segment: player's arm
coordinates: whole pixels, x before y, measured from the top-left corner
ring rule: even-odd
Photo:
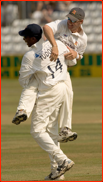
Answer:
[[[57,44],[54,37],[53,31],[48,25],[44,25],[43,29],[44,33],[44,34],[51,44],[52,46],[51,54],[50,59],[52,62],[53,60],[56,61],[58,57],[58,49]]]
[[[32,70],[33,65],[31,61],[30,62],[29,58],[24,55],[22,60],[21,67],[19,73],[19,82],[22,87],[26,87],[29,83],[29,82],[34,74],[33,69]]]
[[[83,57],[79,54],[78,53],[78,52],[74,50],[67,46],[67,47],[69,50],[69,52],[64,54],[66,60],[71,60],[76,59],[77,61],[81,59]]]
[[[79,47],[78,46],[76,51],[67,46],[67,47],[69,50],[69,52],[64,55],[66,60],[71,60],[76,59],[77,61],[82,59],[83,57],[83,55],[86,49],[87,45],[87,36],[85,36],[85,38],[81,43]]]
[[[59,33],[63,30],[65,22],[63,21],[65,20],[56,20],[54,21],[49,23],[45,25],[44,24],[43,30],[46,37],[48,39],[52,46],[51,54],[50,59],[52,62],[53,60],[56,61],[57,60],[59,52],[58,49],[54,36],[56,35],[54,34],[61,34]]]

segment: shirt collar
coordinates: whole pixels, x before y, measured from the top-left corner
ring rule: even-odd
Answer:
[[[84,32],[83,27],[81,24],[81,31],[79,32],[72,33],[71,30],[69,30],[71,34],[81,37],[79,36],[82,36]]]
[[[38,42],[32,45],[31,48],[39,48],[42,44],[44,41],[44,39],[42,37]]]

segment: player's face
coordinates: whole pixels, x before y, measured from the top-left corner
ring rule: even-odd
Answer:
[[[30,47],[37,42],[35,38],[36,37],[29,37],[27,36],[22,39],[27,43],[28,47]]]
[[[83,22],[83,20],[78,21],[74,22],[73,22],[69,19],[68,18],[67,23],[68,29],[72,30],[70,31],[74,33],[79,31],[80,27],[80,26]]]

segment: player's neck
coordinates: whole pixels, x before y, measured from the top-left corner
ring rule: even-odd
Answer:
[[[73,30],[72,33],[74,33],[78,32],[78,33],[82,30],[80,26],[79,28]]]

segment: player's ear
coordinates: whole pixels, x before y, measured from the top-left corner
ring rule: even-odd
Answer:
[[[80,20],[80,24],[83,24],[83,20]]]
[[[31,37],[31,40],[34,45],[36,42],[38,42],[36,38],[35,37]]]
[[[34,37],[32,37],[32,39],[35,43],[39,41]]]

